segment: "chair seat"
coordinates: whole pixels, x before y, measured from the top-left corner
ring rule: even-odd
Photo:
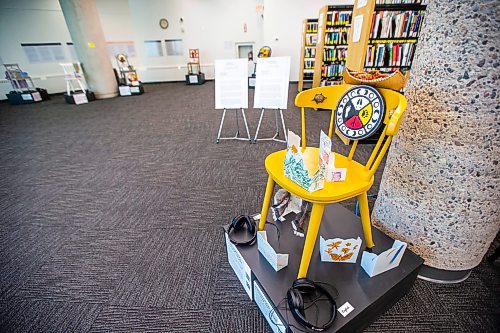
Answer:
[[[271,178],[284,189],[297,196],[310,202],[326,204],[340,201],[354,197],[369,190],[372,185],[374,180],[373,176],[369,177],[368,172],[363,165],[353,160],[349,161],[345,156],[335,153],[335,166],[338,168],[347,168],[346,179],[344,182],[325,182],[324,189],[313,192],[309,192],[294,182],[284,175],[284,162],[286,154],[286,150],[282,150],[271,154],[266,158],[265,163],[266,170]],[[313,147],[307,147],[301,150],[307,169],[312,171],[318,165],[319,157],[319,148]]]

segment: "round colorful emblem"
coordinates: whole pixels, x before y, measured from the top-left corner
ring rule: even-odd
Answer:
[[[336,127],[342,135],[349,139],[358,140],[366,138],[374,134],[383,122],[385,110],[384,100],[378,91],[371,86],[361,85],[349,89],[342,97],[339,102],[335,111],[335,119]]]

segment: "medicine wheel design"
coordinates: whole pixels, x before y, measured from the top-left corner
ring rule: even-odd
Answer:
[[[339,102],[335,111],[335,121],[336,127],[342,135],[349,139],[358,140],[366,138],[374,134],[380,126],[384,119],[385,109],[384,100],[378,91],[370,86],[363,85],[356,86],[348,90],[342,97]]]

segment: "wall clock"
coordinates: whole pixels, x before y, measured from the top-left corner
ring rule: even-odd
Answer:
[[[161,20],[160,18],[159,24],[162,29],[167,29],[169,25],[169,23],[167,19],[163,18]]]
[[[384,100],[378,91],[374,87],[363,85],[352,87],[347,91],[340,100],[335,111],[335,125],[342,135],[349,139],[358,140],[366,138],[374,134],[383,122],[385,111]]]

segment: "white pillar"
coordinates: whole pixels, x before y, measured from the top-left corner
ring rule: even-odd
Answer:
[[[77,56],[81,63],[89,89],[94,92],[97,99],[104,99],[114,97],[118,95],[118,91],[117,84],[110,59],[106,47],[106,42],[103,33],[96,5],[95,0],[59,0],[66,23],[76,50]]]

